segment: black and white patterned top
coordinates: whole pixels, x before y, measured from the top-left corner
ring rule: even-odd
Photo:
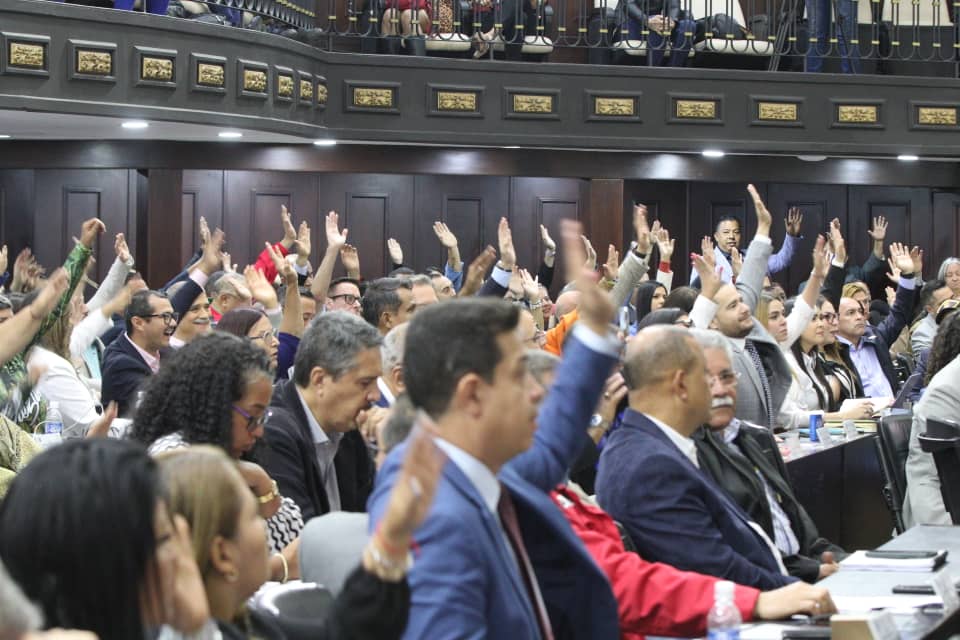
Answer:
[[[300,508],[291,498],[281,497],[281,504],[276,514],[267,520],[270,547],[272,553],[279,553],[297,538],[304,527],[304,522]],[[153,456],[165,451],[189,447],[189,443],[184,440],[180,432],[176,432],[160,437],[148,447],[148,453]]]

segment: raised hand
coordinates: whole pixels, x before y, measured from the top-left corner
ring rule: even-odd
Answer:
[[[813,260],[813,267],[812,274],[821,279],[825,279],[830,266],[827,253],[827,242],[823,235],[818,235],[812,254]]]
[[[585,235],[581,235],[581,239],[583,243],[585,256],[585,268],[595,272],[597,266],[597,254],[590,240]]]
[[[772,224],[772,216],[763,201],[753,184],[748,184],[747,189],[750,196],[753,202],[758,224],[757,229],[757,235],[763,235],[769,237]]]
[[[739,276],[743,266],[743,258],[741,252],[735,247],[731,247],[731,257],[730,261],[733,274],[735,278]]]
[[[92,250],[97,237],[107,229],[104,224],[99,218],[90,218],[83,223],[81,228],[80,243],[87,248]]]
[[[526,269],[520,269],[518,270],[524,298],[532,304],[536,304],[540,302],[541,296],[540,288],[538,280],[533,277]]]
[[[186,636],[195,633],[210,619],[210,612],[202,577],[193,555],[189,525],[183,515],[175,514],[172,518],[174,530],[172,538],[166,544],[173,545],[173,553],[175,554],[174,573],[172,580],[174,591],[172,595],[172,619],[167,621],[169,625]]]
[[[281,205],[281,221],[283,229],[283,237],[280,243],[289,251],[293,247],[297,240],[297,233],[292,222],[291,216],[285,205]]]
[[[524,296],[523,288],[520,273],[520,268],[514,270],[510,273],[510,277],[508,283],[508,289],[509,299],[518,300],[522,300]]]
[[[799,237],[803,216],[799,208],[795,207],[791,207],[788,211],[787,217],[785,219],[786,233],[795,237]]]
[[[456,237],[446,224],[437,220],[433,225],[433,231],[444,248],[449,249],[458,247],[458,241]]]
[[[334,211],[329,211],[325,219],[325,228],[328,250],[337,251],[346,244],[348,231],[345,227],[342,232],[339,229],[339,219],[338,214]]]
[[[232,262],[232,257],[230,253],[223,251],[221,251],[222,270],[229,273],[237,273],[237,265]]]
[[[896,286],[899,282],[901,272],[892,258],[887,258],[888,269],[889,269],[886,275],[888,279]]]
[[[649,256],[651,245],[651,233],[647,218],[647,209],[645,205],[641,204],[634,204],[633,209],[633,225],[637,241],[636,251],[643,256]]]
[[[275,268],[287,287],[298,285],[298,277],[296,272],[291,263],[282,256],[269,242],[265,242],[265,248]]]
[[[660,262],[671,262],[675,247],[675,240],[670,238],[670,232],[665,228],[661,227],[657,232],[654,238],[660,254]]]
[[[701,285],[701,294],[712,300],[721,287],[722,283],[714,265],[706,260],[706,255],[691,254],[693,265],[698,275]]]
[[[280,496],[273,492],[273,480],[260,465],[249,461],[241,460],[236,462],[239,471],[243,479],[254,495],[258,497],[272,495],[273,499],[265,503],[259,503],[259,515],[263,518],[273,517],[279,509],[281,502]]]
[[[924,251],[917,246],[915,246],[910,250],[910,255],[913,262],[913,269],[912,273],[917,277],[922,278],[923,262]]]
[[[710,267],[712,271],[716,269],[716,262],[713,239],[709,236],[704,236],[701,240],[701,255],[703,259]]]
[[[603,265],[604,278],[609,281],[616,281],[618,277],[619,267],[619,254],[616,248],[612,243],[608,247],[608,255],[607,260]]]
[[[267,280],[261,271],[258,270],[249,264],[244,270],[243,274],[249,289],[254,300],[261,303],[265,309],[274,309],[278,307],[278,301],[275,289]]]
[[[550,235],[547,227],[541,224],[540,227],[540,232],[544,250],[554,252],[556,251],[556,244]]]
[[[200,259],[197,264],[197,268],[207,275],[210,275],[219,270],[223,267],[223,257],[221,250],[225,240],[224,232],[217,228],[211,236],[205,220],[201,217],[201,225],[200,232],[203,245],[203,251]]]
[[[890,246],[890,252],[893,265],[898,269],[898,273],[911,273],[913,270],[914,262],[907,247],[900,243],[892,243]]]
[[[607,335],[615,311],[612,299],[597,285],[597,273],[585,266],[586,258],[581,226],[579,222],[564,219],[561,223],[561,231],[563,246],[563,256],[567,282],[574,281],[581,296],[579,306],[579,320],[596,333],[600,335]]]
[[[394,265],[402,265],[404,256],[402,248],[398,241],[393,238],[389,238],[387,241],[388,252],[391,260]]]
[[[498,238],[500,261],[503,269],[508,270],[512,270],[516,264],[516,254],[513,242],[512,233],[508,222],[505,217],[501,217],[498,227]]]
[[[123,263],[128,264],[132,261],[131,255],[123,233],[118,233],[115,237],[114,247],[117,258]]]
[[[840,222],[838,218],[834,218],[830,224],[830,234],[829,243],[836,260],[845,264],[847,259],[847,253],[845,245],[845,241],[841,232],[840,226]]]
[[[66,272],[63,268],[59,268],[48,278],[45,285],[40,291],[36,298],[28,307],[31,317],[35,320],[41,320],[52,312],[67,289],[69,285],[69,278]]]
[[[459,294],[460,297],[465,297],[473,294],[480,290],[484,279],[487,272],[496,261],[496,252],[492,246],[488,245],[469,265],[464,279],[464,283]]]
[[[298,258],[301,258],[304,262],[308,260],[312,249],[311,240],[311,231],[307,221],[302,221],[298,230],[296,244]]]
[[[340,259],[349,277],[359,279],[360,268],[359,257],[356,247],[345,243],[340,249]]]
[[[868,235],[876,242],[882,243],[884,241],[887,231],[888,223],[885,217],[881,216],[877,216],[873,218],[873,228],[867,230]]]

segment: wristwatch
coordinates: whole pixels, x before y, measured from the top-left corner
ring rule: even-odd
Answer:
[[[596,413],[591,416],[589,426],[592,428],[606,428],[606,422],[601,414]]]

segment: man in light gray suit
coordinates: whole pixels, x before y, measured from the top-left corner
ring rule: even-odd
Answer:
[[[753,200],[757,218],[757,232],[748,249],[741,274],[736,284],[722,284],[709,255],[696,258],[695,265],[700,276],[702,289],[690,314],[691,319],[698,328],[716,329],[728,338],[734,354],[734,368],[739,376],[740,384],[736,418],[772,428],[792,381],[790,368],[776,341],[753,315],[759,299],[768,259],[773,250],[769,234],[773,219],[752,184],[747,186]]]
[[[933,456],[921,450],[918,435],[927,431],[926,424],[928,418],[955,420],[960,416],[960,355],[934,375],[919,403],[915,406],[906,465],[907,487],[903,510],[903,516],[906,527],[911,527],[917,524],[950,525],[952,522],[943,502],[940,482]]]

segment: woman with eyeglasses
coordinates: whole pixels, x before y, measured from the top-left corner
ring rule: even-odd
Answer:
[[[216,445],[240,462],[246,481],[258,498],[261,514],[267,519],[271,547],[276,552],[271,558],[271,576],[278,580],[295,577],[298,567],[296,562],[297,538],[303,527],[303,519],[299,508],[294,501],[280,496],[276,484],[256,462],[258,448],[264,436],[264,426],[270,416],[273,376],[270,363],[264,350],[250,341],[219,331],[195,339],[178,351],[149,382],[134,419],[130,437],[148,446],[149,454],[200,444]]]
[[[849,351],[841,348],[837,338],[839,330],[839,317],[835,307],[830,300],[824,300],[821,307],[821,312],[826,323],[826,327],[819,353],[833,395],[841,404],[845,399],[862,398],[865,394],[860,377],[849,355]]]

